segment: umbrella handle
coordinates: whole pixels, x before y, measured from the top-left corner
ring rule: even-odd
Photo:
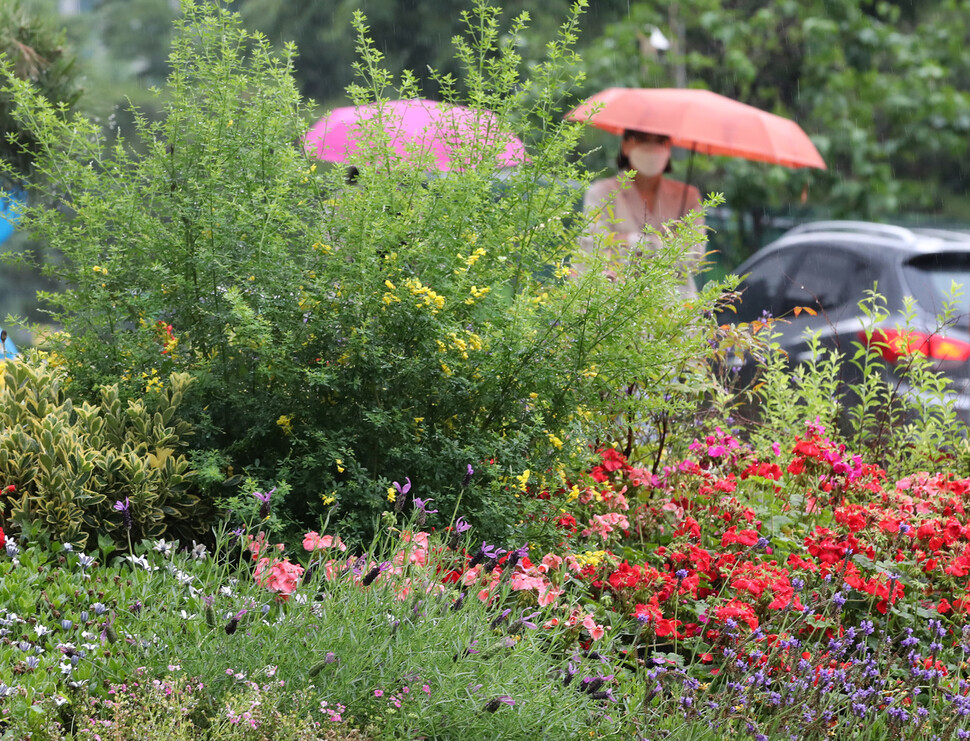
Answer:
[[[690,182],[692,174],[693,163],[693,159],[695,151],[692,146],[689,150],[689,155],[687,175],[685,185],[682,196],[682,200],[679,212],[679,218],[683,218],[685,214],[687,195],[690,186]]]

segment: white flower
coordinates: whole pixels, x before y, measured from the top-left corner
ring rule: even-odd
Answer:
[[[207,552],[206,548],[204,544],[200,544],[193,540],[193,547],[190,553],[191,557],[196,560],[203,560],[207,557]]]
[[[178,581],[181,585],[186,585],[191,583],[195,578],[194,576],[183,571],[175,569],[174,575]]]
[[[153,550],[159,553],[168,558],[174,551],[174,547],[178,544],[174,541],[167,541],[163,539],[160,539],[154,543]]]
[[[153,567],[144,556],[137,556],[130,554],[124,557],[133,564],[141,567],[148,571],[158,571],[157,567]]]
[[[34,631],[38,637],[42,637],[50,633],[51,630],[42,624],[38,623],[38,624],[34,626]]]

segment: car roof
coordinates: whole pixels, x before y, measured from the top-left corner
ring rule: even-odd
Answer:
[[[919,255],[946,252],[970,252],[970,230],[925,228],[912,228],[862,221],[820,221],[804,223],[793,228],[776,240],[759,250],[733,272],[740,274],[752,263],[768,254],[802,245],[825,243],[851,249],[856,252],[870,252],[874,249],[878,249],[882,257],[902,260]]]

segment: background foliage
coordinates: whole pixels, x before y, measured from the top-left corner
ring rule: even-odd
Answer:
[[[18,121],[35,132],[42,145],[25,224],[64,257],[42,268],[69,288],[43,297],[66,332],[49,337],[50,346],[71,370],[71,394],[93,398],[104,384],[118,384],[122,401],[153,392],[172,371],[187,371],[196,380],[182,405],[199,449],[211,449],[203,468],[233,482],[242,474],[289,484],[286,506],[306,523],[341,507],[345,528],[367,533],[393,481],[413,483],[412,497],[436,499],[440,522],[447,523],[460,496],[469,515],[499,531],[510,525],[506,501],[541,476],[561,477],[558,464],[589,454],[587,444],[604,434],[603,418],[662,408],[667,390],[705,341],[703,301],[691,306],[675,299],[674,266],[686,246],[703,238],[689,221],[654,258],[612,283],[596,267],[572,281],[563,264],[584,225],[574,212],[586,177],[570,157],[581,129],[561,122],[563,101],[572,84],[577,16],[571,16],[545,62],[523,79],[514,45],[501,46],[498,12],[482,3],[467,19],[469,36],[456,46],[468,92],[464,96],[442,77],[446,97],[495,111],[500,132],[515,132],[534,142],[529,159],[500,182],[496,154],[504,141],[469,140],[454,157],[471,165],[446,177],[429,177],[427,154],[399,161],[388,155],[388,132],[378,117],[368,126],[360,156],[361,175],[353,187],[344,185],[342,168],[318,168],[299,144],[308,116],[292,78],[292,50],[277,57],[264,38],[244,32],[237,17],[208,3],[186,3],[179,20],[161,121],[136,116],[137,141],[103,139],[99,125],[80,115],[65,123],[31,87],[9,74],[5,87],[16,101]],[[417,84],[406,74],[397,87],[359,17],[360,84],[352,90],[357,102],[414,96]],[[529,136],[531,119],[544,121],[546,137]],[[633,380],[642,381],[639,394],[624,392]]]

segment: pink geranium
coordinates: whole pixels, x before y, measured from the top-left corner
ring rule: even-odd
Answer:
[[[260,558],[253,573],[257,583],[271,591],[283,595],[292,594],[297,588],[299,580],[304,572],[303,566],[291,563],[288,559],[278,559]]]
[[[330,535],[321,536],[315,531],[310,531],[305,536],[303,540],[303,546],[305,550],[312,552],[316,550],[321,550],[333,548],[337,548],[342,552],[347,550],[347,546],[342,541],[339,536],[335,537]]]

